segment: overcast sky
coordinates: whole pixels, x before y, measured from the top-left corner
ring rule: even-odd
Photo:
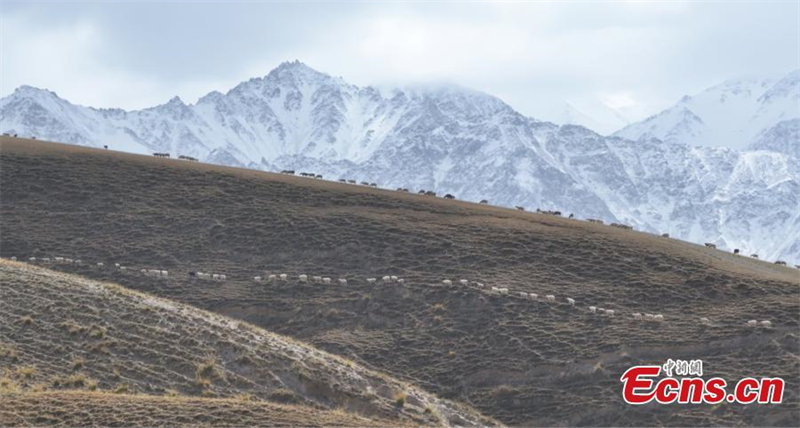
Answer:
[[[312,67],[358,85],[392,86],[418,83],[443,82],[456,83],[498,96],[524,114],[547,119],[567,101],[592,117],[607,115],[606,105],[638,120],[673,104],[684,94],[693,94],[725,79],[746,76],[778,77],[800,67],[800,2],[590,2],[487,3],[385,2],[172,2],[2,2],[0,14],[0,97],[24,84],[51,89],[73,103],[101,107],[141,108],[163,103],[176,94],[191,104],[211,90],[225,91],[244,79],[264,75],[284,61],[298,59]]]

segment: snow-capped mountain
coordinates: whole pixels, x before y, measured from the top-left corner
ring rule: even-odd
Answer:
[[[784,146],[765,142],[757,150],[741,152],[723,148],[697,147],[650,138],[629,139],[602,136],[580,126],[551,124],[523,116],[496,97],[456,86],[415,87],[383,93],[371,87],[358,87],[316,71],[298,62],[284,63],[264,77],[243,82],[226,93],[212,92],[191,105],[175,97],[165,104],[142,110],[97,109],[73,105],[49,91],[23,86],[0,101],[0,131],[64,142],[141,153],[160,152],[197,157],[201,161],[267,170],[292,169],[322,174],[327,178],[345,178],[373,182],[389,188],[431,189],[474,201],[487,198],[497,205],[560,210],[584,218],[596,218],[633,224],[637,229],[662,233],[699,243],[714,242],[722,248],[739,248],[746,253],[759,253],[762,258],[800,262],[800,162],[797,157],[774,151]],[[772,123],[773,133],[764,132],[763,142],[797,134],[797,123]]]
[[[730,80],[710,88],[694,96],[685,96],[674,106],[642,121],[625,127],[612,135],[634,140],[645,138],[657,138],[667,142],[698,146],[727,147],[737,149],[744,149],[753,145],[775,146],[763,139],[771,137],[779,138],[778,145],[783,145],[781,133],[787,131],[787,126],[771,131],[780,122],[800,119],[800,70],[795,70],[776,82],[771,80],[747,79]],[[794,156],[800,155],[796,150]]]

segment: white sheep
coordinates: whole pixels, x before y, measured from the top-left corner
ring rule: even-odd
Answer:
[[[46,257],[42,259],[43,263],[48,264],[50,264],[51,261],[49,257]],[[80,260],[78,260],[78,264],[80,264]]]
[[[448,279],[446,279],[442,281],[443,284],[449,286],[453,285],[452,284],[452,281]],[[494,287],[493,288],[494,290]]]
[[[285,281],[284,282],[288,280],[288,275],[286,274],[280,274],[279,276],[281,281]]]
[[[219,274],[212,274],[212,279],[215,280],[220,280],[220,278]]]
[[[530,299],[535,301],[538,300],[538,294],[534,293],[530,293],[529,296]]]
[[[700,323],[706,325],[712,324],[709,318],[705,317],[701,317],[700,319]]]
[[[504,295],[509,293],[509,289],[507,288],[498,288],[498,292],[501,294],[505,294]]]
[[[162,270],[160,273],[161,277],[167,278],[168,276],[168,271],[166,270]]]
[[[546,295],[545,298],[548,302],[553,303],[555,302],[555,296],[553,295]]]
[[[499,293],[499,288],[494,286],[491,287],[491,292],[495,293]]]
[[[571,298],[567,298],[567,303],[571,306],[575,306],[575,300]]]
[[[115,267],[118,268],[120,267],[120,263],[115,263]],[[63,260],[63,258],[59,258],[61,259],[62,262]]]
[[[655,314],[653,318],[653,321],[658,322],[663,322],[664,320],[664,316],[660,314]]]
[[[383,276],[382,279],[384,283],[387,283],[391,281],[391,277],[389,276]]]
[[[260,282],[262,281],[262,277],[260,276],[255,276],[253,281]]]
[[[299,277],[300,282],[307,282],[308,276],[304,274],[300,274]]]
[[[593,306],[589,306],[589,311],[592,313],[596,313],[597,311],[597,307]]]
[[[367,283],[372,284],[374,284],[376,282],[376,278],[367,278]]]
[[[610,317],[614,317],[615,313],[615,310],[614,310],[609,309],[605,311],[605,314]]]
[[[748,327],[756,327],[758,325],[758,321],[756,320],[749,320],[747,323]]]
[[[313,276],[312,278],[314,283],[319,284],[323,283],[322,282],[322,277],[320,276]]]
[[[36,262],[36,257],[30,257],[29,260],[29,262]]]
[[[761,327],[770,328],[772,325],[771,321],[765,320],[764,320],[760,322]]]
[[[396,276],[390,276],[390,278],[392,282],[396,282],[398,279],[398,277]]]
[[[641,313],[633,313],[632,315],[635,320],[642,320],[643,318]]]
[[[644,316],[645,321],[653,321],[654,319],[654,315],[647,313],[645,313]]]
[[[74,260],[70,258],[66,258],[65,261],[65,263],[69,264],[73,264]]]
[[[528,293],[524,292],[518,292],[518,295],[523,298],[527,299],[528,297]]]
[[[339,281],[340,285],[347,285],[347,280],[343,278],[340,278]]]
[[[331,282],[331,278],[327,277],[323,277],[322,280],[324,284],[330,284]]]
[[[124,266],[120,266],[120,271],[124,272],[128,269]]]
[[[83,263],[82,260],[78,259],[73,262],[77,265],[82,266]],[[50,259],[49,258],[45,258],[42,260],[46,263],[49,263],[50,261]]]
[[[148,273],[146,269],[141,269],[140,272],[142,275],[147,276],[148,276]]]
[[[405,282],[406,281],[402,278],[398,278],[397,282],[400,284],[404,284]]]
[[[17,261],[17,257],[16,256],[12,256],[11,259],[13,261]]]
[[[225,274],[221,274],[220,275],[219,274],[220,280],[224,281],[227,280],[227,276]]]
[[[460,279],[459,282],[462,285],[468,285],[469,281],[465,279]]]
[[[598,313],[603,314],[604,314],[606,310],[603,308],[598,307],[597,310]]]
[[[475,285],[479,288],[484,288],[484,284],[480,282],[476,282]]]
[[[275,274],[272,274],[268,275],[268,281],[272,282],[273,281],[277,279],[277,275]]]
[[[104,267],[104,263],[100,262],[99,262],[96,264],[98,268],[102,268]]]

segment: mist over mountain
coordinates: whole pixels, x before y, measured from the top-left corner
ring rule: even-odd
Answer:
[[[164,104],[142,110],[98,109],[75,105],[46,90],[23,86],[0,100],[0,131],[56,141],[146,154],[158,152],[192,156],[206,162],[265,170],[293,169],[323,174],[326,179],[346,178],[374,182],[385,188],[429,189],[474,201],[488,198],[492,204],[558,210],[575,216],[628,223],[639,229],[700,243],[713,242],[720,247],[800,264],[800,164],[797,109],[798,71],[778,81],[730,81],[681,102],[662,113],[606,137],[581,126],[552,124],[522,115],[496,97],[457,86],[433,86],[385,91],[355,86],[296,62],[285,62],[265,76],[244,81],[225,93],[211,92],[192,105],[176,97]],[[742,150],[719,147],[723,141]]]

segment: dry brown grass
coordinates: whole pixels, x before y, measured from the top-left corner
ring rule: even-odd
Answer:
[[[122,262],[135,268],[163,267],[170,270],[170,280],[160,281],[111,270],[55,267],[197,306],[287,335],[421,386],[447,398],[465,402],[506,423],[521,425],[684,425],[800,425],[800,340],[800,275],[799,271],[674,240],[556,217],[303,178],[68,146],[0,139],[0,256],[67,256],[91,261]],[[754,374],[790,378],[787,398],[781,406],[631,408],[619,400],[619,375],[632,364],[660,363],[667,358],[703,358],[710,374],[736,379]],[[464,278],[514,290],[556,295],[560,303],[553,305],[529,302],[513,296],[491,296],[472,287],[442,287],[441,279]],[[264,272],[346,277],[349,285],[324,287],[302,283],[257,284],[249,279]],[[226,273],[230,280],[224,283],[199,281],[185,274],[189,269]],[[668,321],[659,326],[632,322],[630,312],[662,313]],[[406,278],[406,285],[365,284],[364,278],[390,274]],[[603,306],[619,312],[613,321],[589,315],[587,305]],[[188,348],[205,342],[203,330],[174,339]],[[770,319],[776,328],[754,331],[743,327],[747,319]],[[85,327],[104,320],[104,314],[89,314],[74,321]],[[194,380],[197,360],[181,368],[190,385]],[[701,315],[712,319],[713,326],[698,325]],[[578,300],[575,309],[563,303],[566,296]],[[403,410],[415,407],[411,394]],[[224,381],[211,385],[219,393]],[[72,334],[83,341],[84,330]]]
[[[168,426],[334,426],[352,427],[373,426],[401,426],[405,425],[394,421],[366,418],[349,412],[294,405],[287,405],[237,398],[212,399],[189,397],[161,397],[141,395],[111,394],[99,392],[64,391],[18,394],[0,397],[0,426],[151,426],[155,425]]]

